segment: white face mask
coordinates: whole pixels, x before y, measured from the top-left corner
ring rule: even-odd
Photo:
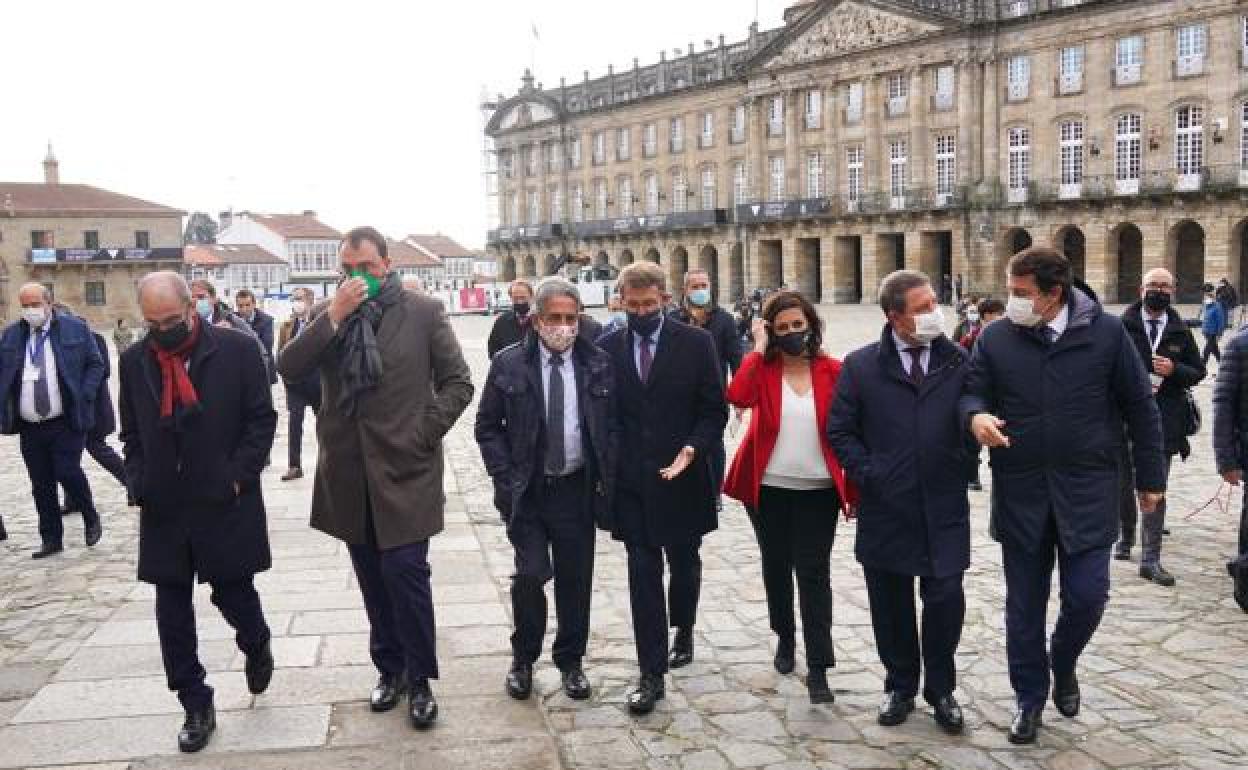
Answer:
[[[916,329],[913,336],[921,343],[927,344],[942,336],[945,332],[944,314],[939,306],[930,312],[916,315],[915,320]]]
[[[22,318],[33,328],[39,328],[43,327],[47,320],[47,309],[41,306],[33,308],[23,308],[21,312]]]
[[[976,322],[980,319],[978,311],[968,311],[966,314],[967,321]]]
[[[1035,300],[1011,295],[1007,300],[1005,315],[1012,322],[1017,325],[1027,327],[1034,327],[1040,324],[1044,318],[1034,310]]]

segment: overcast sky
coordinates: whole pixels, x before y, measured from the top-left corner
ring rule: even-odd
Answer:
[[[562,0],[408,1],[166,0],[12,0],[5,3],[4,103],[0,118],[0,181],[41,181],[46,142],[52,140],[64,181],[90,184],[188,210],[252,209],[279,213],[315,209],[324,221],[341,229],[370,222],[391,235],[443,231],[470,247],[483,246],[486,219],[481,179],[482,122],[478,106],[482,92],[514,94],[529,63],[545,85],[603,75],[609,62],[617,71],[657,61],[659,52],[726,35],[728,42],[744,39],[757,11],[763,29],[778,25],[787,0],[637,0],[611,3]]]

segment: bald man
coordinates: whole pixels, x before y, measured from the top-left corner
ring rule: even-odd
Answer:
[[[194,309],[189,287],[177,273],[162,272],[146,275],[139,285],[139,303],[148,332],[145,340],[130,347],[120,358],[120,420],[128,490],[140,507],[138,579],[155,585],[157,628],[168,686],[177,693],[187,716],[177,738],[180,751],[193,752],[204,748],[216,727],[213,693],[198,657],[193,588],[195,581],[211,584],[211,600],[236,633],[235,641],[246,658],[244,673],[250,693],[264,693],[274,670],[269,631],[253,581],[254,575],[269,568],[271,560],[260,477],[271,449],[277,422],[262,353],[247,334],[205,322]]]
[[[1140,299],[1126,309],[1122,317],[1124,327],[1150,374],[1152,389],[1161,417],[1166,459],[1165,466],[1167,478],[1175,454],[1185,461],[1191,450],[1187,439],[1188,409],[1187,390],[1196,385],[1207,375],[1192,332],[1172,305],[1176,284],[1173,275],[1165,268],[1156,268],[1145,274],[1140,291]],[[1162,537],[1165,524],[1166,502],[1164,498],[1154,512],[1142,514],[1140,525],[1140,577],[1162,586],[1173,586],[1176,580],[1161,564]],[[1135,541],[1137,510],[1129,457],[1125,459],[1120,503],[1121,535],[1115,550],[1115,559],[1128,560]]]
[[[87,324],[72,316],[55,312],[50,291],[40,283],[24,285],[19,292],[21,319],[7,326],[0,337],[0,433],[20,436],[20,448],[31,482],[32,494],[38,515],[41,546],[31,556],[39,560],[63,551],[63,528],[57,485],[63,485],[69,498],[79,502],[82,510],[86,545],[95,546],[102,534],[102,527],[81,462],[87,434],[95,424],[95,400],[106,369]]]

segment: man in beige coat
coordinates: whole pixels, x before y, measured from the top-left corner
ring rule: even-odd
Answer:
[[[385,238],[373,228],[361,227],[348,232],[340,248],[340,266],[347,277],[331,300],[314,310],[312,323],[283,349],[278,369],[287,381],[300,380],[320,370],[324,398],[317,424],[319,454],[311,511],[312,526],[347,543],[370,622],[370,652],[381,678],[370,699],[374,712],[395,708],[402,694],[410,689],[409,716],[414,727],[429,727],[437,717],[437,705],[428,683],[438,675],[428,553],[429,539],[443,529],[443,461],[441,440],[473,398],[470,372],[440,301],[403,289],[398,274],[391,272]]]

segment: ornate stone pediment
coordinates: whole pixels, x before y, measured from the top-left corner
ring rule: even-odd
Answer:
[[[798,22],[804,27],[792,39],[782,43],[778,52],[766,61],[765,68],[786,67],[839,56],[850,52],[903,42],[938,31],[941,27],[901,13],[892,13],[866,3],[843,0],[830,8],[818,18],[808,22]]]

